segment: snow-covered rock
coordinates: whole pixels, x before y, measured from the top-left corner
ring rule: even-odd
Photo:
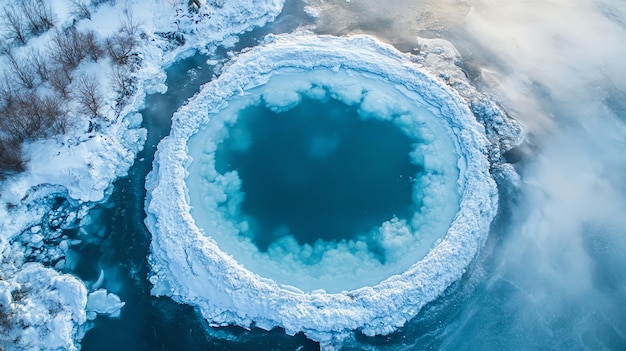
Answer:
[[[52,269],[44,267],[37,263],[25,263],[9,282],[0,280],[0,316],[3,320],[0,335],[0,345],[6,350],[77,350],[75,340],[82,336],[81,326],[86,322],[86,289],[83,283],[73,276],[66,274],[60,274]]]

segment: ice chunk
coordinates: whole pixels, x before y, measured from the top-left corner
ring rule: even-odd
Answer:
[[[88,298],[86,308],[88,319],[95,319],[98,314],[114,318],[119,318],[122,308],[125,304],[118,296],[112,293],[108,293],[106,289],[99,289],[88,294]]]
[[[11,285],[8,282],[4,281],[0,281],[0,313],[7,314],[10,312],[11,308],[11,304],[13,300],[12,297]]]

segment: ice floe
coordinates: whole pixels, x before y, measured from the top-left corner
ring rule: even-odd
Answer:
[[[151,254],[153,294],[170,296],[176,301],[196,306],[212,326],[227,325],[255,326],[267,329],[282,327],[290,334],[303,332],[312,339],[324,342],[341,338],[357,329],[367,335],[388,334],[400,327],[462,275],[468,265],[484,242],[497,207],[497,189],[489,169],[500,160],[500,148],[507,149],[506,137],[514,142],[519,136],[517,125],[509,126],[503,113],[458,76],[458,70],[452,66],[438,72],[428,71],[426,59],[403,54],[369,36],[336,37],[305,34],[270,36],[264,44],[236,57],[217,80],[209,83],[185,106],[175,114],[171,135],[159,144],[153,170],[147,180],[146,222],[153,236]],[[427,109],[442,122],[452,143],[458,177],[453,192],[460,202],[445,233],[421,259],[419,255],[409,267],[376,283],[346,291],[327,293],[324,289],[306,290],[276,281],[247,269],[230,253],[225,253],[213,235],[236,234],[233,223],[214,219],[201,230],[192,215],[189,190],[186,184],[192,162],[189,147],[191,138],[220,114],[247,99],[255,99],[254,90],[281,77],[293,77],[282,92],[278,86],[273,95],[266,89],[261,99],[278,110],[297,104],[301,92],[323,93],[312,88],[312,78],[296,79],[311,72],[353,76],[342,82],[336,79],[326,91],[340,91],[341,101],[373,107],[387,106],[383,95],[369,103],[360,103],[363,98],[362,79],[371,79],[394,87],[406,97],[403,103],[417,105]],[[237,187],[237,176],[225,176],[208,201],[220,202],[228,198],[225,189]],[[437,158],[434,150],[424,163],[434,170],[446,164],[446,157]],[[486,126],[501,134],[488,132],[476,118],[487,121],[490,115],[503,123]],[[463,89],[458,91],[450,87],[454,81]],[[218,122],[212,126],[225,133],[223,126]],[[216,146],[206,143],[208,153]],[[403,108],[394,100],[393,107]],[[223,136],[216,132],[216,140]],[[387,227],[398,226],[390,222]]]

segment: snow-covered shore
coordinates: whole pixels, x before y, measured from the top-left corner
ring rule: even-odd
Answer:
[[[147,224],[153,235],[151,260],[154,274],[151,278],[154,294],[171,296],[174,300],[199,307],[206,319],[213,325],[235,324],[247,327],[253,325],[266,329],[278,326],[293,334],[301,331],[314,340],[325,342],[342,338],[356,329],[367,335],[389,334],[400,327],[462,275],[468,265],[484,242],[497,207],[497,190],[490,171],[496,169],[513,176],[511,169],[502,163],[502,153],[519,141],[520,127],[511,121],[491,102],[471,87],[454,64],[455,51],[444,43],[423,41],[424,53],[420,58],[403,54],[371,37],[359,36],[344,38],[295,34],[270,37],[265,44],[235,58],[218,79],[206,85],[194,99],[175,114],[172,133],[159,144],[153,170],[148,179]],[[287,73],[307,72],[313,70],[349,71],[353,74],[381,80],[417,95],[448,126],[458,159],[459,177],[458,181],[459,209],[446,234],[425,257],[402,273],[389,277],[380,283],[350,291],[331,294],[321,291],[303,293],[252,273],[220,249],[209,233],[204,234],[196,225],[191,215],[185,179],[188,175],[189,156],[186,143],[215,113],[224,109],[234,96],[246,96],[251,89],[266,84],[272,76]],[[424,65],[437,69],[437,77]]]
[[[56,222],[77,223],[85,216],[89,208],[106,200],[116,179],[125,175],[145,142],[146,132],[141,126],[141,115],[137,112],[143,108],[146,94],[166,91],[164,69],[178,60],[199,50],[209,50],[213,46],[234,44],[237,34],[272,21],[281,11],[283,0],[239,1],[202,1],[199,11],[190,14],[184,1],[129,0],[112,5],[105,3],[91,9],[91,18],[78,19],[72,12],[70,1],[53,1],[52,9],[57,18],[56,27],[63,29],[73,26],[79,30],[92,30],[102,39],[117,31],[122,21],[132,15],[141,32],[141,39],[133,54],[139,58],[139,67],[131,74],[135,80],[136,91],[130,96],[121,111],[113,111],[116,95],[109,81],[113,64],[109,58],[79,64],[75,73],[85,73],[97,79],[104,99],[104,116],[107,122],[104,128],[95,131],[87,129],[88,120],[76,106],[68,106],[70,117],[77,123],[67,134],[26,144],[24,152],[29,160],[25,172],[8,178],[0,184],[0,346],[6,350],[37,349],[77,349],[85,330],[81,327],[86,321],[86,308],[93,312],[110,311],[95,299],[89,303],[84,282],[71,275],[58,273],[51,265],[62,268],[63,257],[72,243],[59,237],[61,228]],[[53,34],[49,31],[31,39],[25,45],[14,48],[19,56],[32,48],[45,49]],[[68,200],[77,209],[63,215],[52,210],[53,199],[57,196]],[[186,39],[175,45],[163,34],[174,33]],[[108,294],[105,300],[118,307],[122,304]],[[54,222],[55,230],[40,230]],[[25,264],[27,258],[38,262]],[[52,251],[55,258],[46,257]],[[98,298],[103,294],[92,295]]]

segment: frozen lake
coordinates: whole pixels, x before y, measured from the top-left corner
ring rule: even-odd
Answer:
[[[127,176],[117,179],[108,201],[93,208],[82,226],[63,231],[67,238],[83,240],[71,248],[62,272],[76,275],[90,288],[101,285],[124,302],[120,318],[98,317],[82,340],[82,350],[317,350],[324,347],[354,350],[626,350],[626,157],[626,47],[626,8],[619,0],[557,0],[552,2],[479,0],[459,1],[287,0],[277,21],[238,36],[234,47],[180,59],[167,69],[167,93],[148,95],[142,115],[148,138]],[[525,127],[525,141],[500,156],[514,138],[505,136],[500,107]],[[50,201],[55,209],[72,208],[61,192]],[[442,242],[463,245],[439,247],[440,262],[427,255]],[[417,263],[426,258],[437,269],[423,270]],[[472,116],[471,123],[450,115],[451,111]],[[333,36],[369,34],[343,42]],[[178,229],[192,237],[167,238]],[[175,194],[171,207],[159,196]],[[296,31],[304,25],[308,34],[279,35]],[[174,183],[181,192],[163,191]],[[421,68],[433,75],[419,76]],[[145,210],[154,202],[161,208]],[[261,44],[266,34],[276,35]],[[280,54],[280,47],[295,50]],[[275,57],[288,63],[269,62]]]

